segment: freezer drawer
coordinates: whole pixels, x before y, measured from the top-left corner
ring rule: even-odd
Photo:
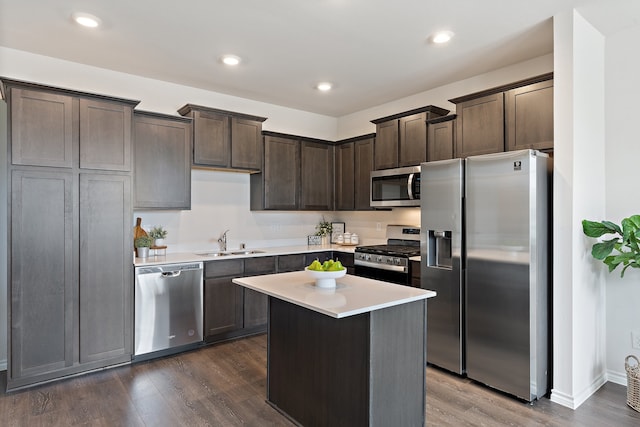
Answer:
[[[135,329],[134,356],[140,355],[201,342],[203,338],[203,262],[195,263],[163,265],[140,267],[136,267],[135,288]]]

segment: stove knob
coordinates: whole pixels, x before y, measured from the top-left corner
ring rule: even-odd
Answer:
[[[371,255],[369,254],[365,254],[364,257],[365,260],[368,261],[371,259]]]
[[[389,264],[393,264],[394,263],[394,259],[390,257],[387,259],[387,263]]]
[[[396,258],[395,260],[395,264],[397,265],[401,265],[401,260],[400,258]]]
[[[380,263],[383,261],[383,257],[381,256],[377,256],[377,257],[376,261]]]

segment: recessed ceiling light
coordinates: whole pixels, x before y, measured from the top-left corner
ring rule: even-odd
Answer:
[[[451,39],[454,35],[454,33],[450,31],[441,31],[434,33],[431,37],[431,41],[436,44],[441,44],[446,43],[451,40]]]
[[[99,26],[101,22],[99,18],[93,15],[85,13],[76,12],[72,14],[72,19],[80,25],[91,28],[95,28]]]
[[[316,86],[317,89],[324,92],[328,91],[332,89],[332,84],[328,82],[320,82],[322,83],[318,83]]]
[[[237,65],[241,62],[241,58],[235,55],[224,55],[221,57],[221,61],[226,65],[235,66]]]

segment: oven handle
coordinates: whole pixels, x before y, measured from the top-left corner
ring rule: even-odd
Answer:
[[[382,264],[371,262],[360,260],[354,260],[354,266],[363,266],[383,270],[399,272],[404,273],[408,273],[408,266],[401,266]]]

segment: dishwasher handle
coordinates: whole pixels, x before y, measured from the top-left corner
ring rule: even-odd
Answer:
[[[162,278],[172,278],[180,276],[182,271],[181,270],[178,270],[174,271],[162,272],[161,275]]]

